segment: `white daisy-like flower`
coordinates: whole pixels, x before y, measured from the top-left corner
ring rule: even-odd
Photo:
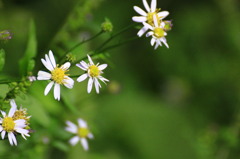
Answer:
[[[49,52],[49,55],[45,54],[45,59],[41,59],[41,60],[43,64],[50,72],[50,73],[44,71],[40,71],[39,70],[37,79],[40,80],[51,80],[51,81],[47,86],[45,89],[44,94],[45,95],[47,95],[51,89],[54,84],[54,97],[56,100],[60,100],[60,85],[63,85],[70,89],[73,88],[74,82],[74,80],[69,77],[68,76],[66,73],[71,65],[70,62],[67,62],[59,67],[60,66],[56,65],[55,59],[51,50]]]
[[[2,139],[4,139],[6,133],[8,133],[8,138],[11,145],[17,145],[17,141],[15,135],[17,133],[21,134],[24,139],[26,139],[25,136],[31,136],[27,133],[29,133],[29,131],[25,129],[26,125],[26,121],[23,119],[14,120],[13,116],[17,109],[17,106],[14,100],[10,100],[11,108],[8,114],[5,113],[7,112],[1,111],[1,113],[3,117],[4,118],[0,118],[0,130]]]
[[[159,11],[161,10],[156,8],[157,4],[157,0],[152,0],[151,2],[151,6],[148,5],[147,0],[143,0],[143,4],[146,10],[146,12],[140,8],[136,6],[134,6],[134,10],[139,14],[140,14],[140,16],[136,16],[132,17],[132,20],[135,22],[141,23],[145,22],[152,26],[154,25],[153,18],[153,16],[156,16],[159,21],[160,21],[165,18],[165,17],[169,15],[169,12],[167,11]],[[140,37],[148,30],[148,27],[144,26],[139,30],[140,31],[136,34]]]
[[[107,64],[103,64],[99,65],[99,63],[95,65],[92,60],[90,56],[88,55],[89,64],[85,63],[87,62],[82,61],[78,64],[75,65],[77,66],[83,70],[87,72],[76,79],[78,80],[76,81],[80,82],[84,81],[88,76],[89,78],[87,90],[88,93],[90,93],[92,89],[93,84],[94,82],[95,88],[97,93],[99,93],[99,86],[101,89],[101,86],[98,80],[98,79],[105,83],[106,85],[105,81],[109,82],[107,81],[110,81],[100,75],[104,72],[101,71],[104,70],[107,66]]]
[[[86,149],[86,152],[89,148],[88,145],[87,138],[92,139],[94,138],[93,134],[89,131],[87,123],[82,119],[80,117],[78,120],[78,125],[76,125],[73,123],[69,121],[66,121],[67,127],[64,129],[67,131],[76,135],[77,136],[72,137],[69,141],[72,146],[76,145],[79,141],[80,141],[85,151]]]
[[[143,22],[144,26],[149,27],[147,28],[151,30],[146,34],[147,37],[152,36],[151,42],[150,42],[152,46],[155,44],[155,48],[153,49],[157,49],[158,46],[162,46],[162,44],[163,42],[168,49],[169,47],[167,43],[167,41],[165,37],[167,34],[164,30],[165,23],[164,22],[158,23],[157,18],[158,17],[154,16],[154,26],[148,25],[150,24]]]

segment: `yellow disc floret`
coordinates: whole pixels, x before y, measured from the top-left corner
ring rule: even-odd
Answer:
[[[29,120],[29,116],[28,118],[27,115],[26,109],[19,109],[21,110],[16,110],[12,118],[13,118],[13,120],[23,119],[27,121]]]
[[[91,77],[98,77],[99,76],[101,72],[97,66],[93,65],[89,67],[88,72]]]
[[[78,136],[81,138],[86,138],[88,135],[89,134],[89,130],[86,128],[79,128],[77,134],[78,132]]]
[[[2,126],[5,131],[10,132],[14,131],[15,124],[13,118],[11,117],[5,117],[2,122]]]
[[[158,38],[164,37],[164,30],[162,28],[158,27],[153,30],[154,34],[155,37]]]
[[[63,84],[64,83],[63,79],[64,81],[66,74],[65,73],[69,70],[65,70],[60,67],[57,67],[52,71],[51,72],[52,77],[51,77],[53,81],[54,81],[59,84]]]
[[[152,26],[154,26],[154,22],[153,18],[155,15],[158,21],[158,24],[160,24],[160,19],[159,21],[160,18],[157,13],[161,10],[160,9],[156,9],[156,11],[154,12],[149,12],[147,15],[147,23],[151,25]]]

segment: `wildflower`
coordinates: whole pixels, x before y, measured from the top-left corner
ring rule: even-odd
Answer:
[[[153,16],[156,16],[158,21],[161,22],[161,20],[168,16],[169,12],[167,11],[159,11],[161,10],[156,8],[157,4],[157,2],[156,0],[152,0],[151,2],[151,6],[150,8],[146,0],[143,0],[143,3],[145,8],[147,12],[146,12],[140,8],[136,6],[134,6],[134,10],[139,14],[140,14],[140,16],[136,16],[132,17],[132,20],[135,22],[141,23],[145,22],[152,26],[154,25],[153,18]],[[140,31],[136,34],[140,37],[148,30],[148,26],[147,28],[145,25],[139,30]]]
[[[32,82],[36,81],[36,77],[34,76],[29,76],[27,77],[30,82]]]
[[[8,40],[12,39],[12,33],[11,32],[7,30],[2,30],[4,31],[0,31],[0,40]]]
[[[17,133],[21,134],[24,139],[26,139],[25,136],[30,136],[28,133],[30,132],[24,128],[28,125],[26,125],[26,120],[22,119],[14,119],[14,114],[16,113],[17,107],[17,106],[14,100],[10,100],[11,108],[8,114],[5,113],[7,112],[1,111],[1,113],[3,117],[4,118],[0,118],[0,130],[2,139],[4,139],[6,132],[8,133],[8,138],[11,145],[17,145],[17,141],[15,135]]]
[[[49,55],[45,54],[45,59],[41,59],[41,60],[43,64],[50,72],[50,73],[44,71],[40,71],[39,70],[37,79],[40,80],[51,80],[51,81],[47,86],[45,89],[44,94],[45,95],[47,95],[54,84],[54,97],[56,100],[60,100],[60,85],[63,85],[70,89],[73,88],[74,82],[69,76],[68,78],[68,74],[65,73],[68,72],[68,68],[71,66],[70,62],[67,62],[61,66],[56,65],[55,59],[51,50],[49,52]]]
[[[102,72],[103,74],[102,70],[104,70],[107,66],[107,64],[103,64],[99,65],[100,64],[95,65],[92,60],[90,56],[88,55],[87,55],[90,63],[88,65],[86,62],[82,61],[78,64],[75,65],[77,66],[83,70],[87,72],[76,79],[78,80],[76,81],[80,82],[84,81],[88,76],[89,78],[88,82],[88,86],[87,90],[89,94],[91,92],[93,83],[94,83],[95,87],[97,93],[99,93],[99,86],[101,89],[101,86],[98,80],[98,79],[105,83],[106,85],[105,81],[109,82],[107,81],[110,81],[101,76]]]
[[[163,22],[162,21],[159,26],[157,19],[157,18],[158,17],[154,16],[154,26],[152,26],[144,22],[144,25],[150,29],[152,31],[149,31],[146,35],[147,37],[152,36],[151,43],[152,47],[155,43],[155,48],[153,49],[157,49],[158,46],[162,46],[161,42],[162,43],[163,42],[168,49],[169,47],[168,45],[165,37],[167,34],[164,30],[165,23]]]
[[[84,150],[88,150],[88,145],[87,138],[92,139],[93,139],[94,136],[93,135],[89,130],[87,124],[83,119],[79,118],[78,121],[78,125],[76,125],[73,123],[69,121],[66,121],[67,127],[64,129],[67,131],[76,135],[77,136],[72,137],[69,141],[72,146],[76,145],[79,141],[80,141],[84,149]]]

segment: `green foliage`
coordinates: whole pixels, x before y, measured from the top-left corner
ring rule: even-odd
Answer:
[[[25,76],[34,69],[35,63],[35,62],[33,58],[36,56],[37,52],[37,47],[36,30],[35,25],[33,20],[31,20],[29,24],[28,41],[24,55],[20,61],[19,62],[19,67],[21,75],[25,75]]]
[[[2,49],[0,51],[0,70],[1,72],[3,68],[5,63],[5,51],[6,50]]]

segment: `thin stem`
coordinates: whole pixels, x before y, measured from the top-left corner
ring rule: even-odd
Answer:
[[[23,80],[10,80],[6,79],[8,80],[0,80],[0,84],[8,84],[14,82],[21,82]]]
[[[66,55],[70,52],[74,50],[78,47],[85,43],[86,43],[96,38],[102,34],[103,33],[105,32],[102,30],[95,35],[86,40],[84,40],[74,46],[67,51],[60,59],[60,61],[62,61]]]
[[[127,26],[121,30],[114,34],[109,38],[98,48],[97,48],[95,52],[98,52],[107,44],[114,38],[126,31],[136,25],[137,24],[132,24],[128,26]]]

